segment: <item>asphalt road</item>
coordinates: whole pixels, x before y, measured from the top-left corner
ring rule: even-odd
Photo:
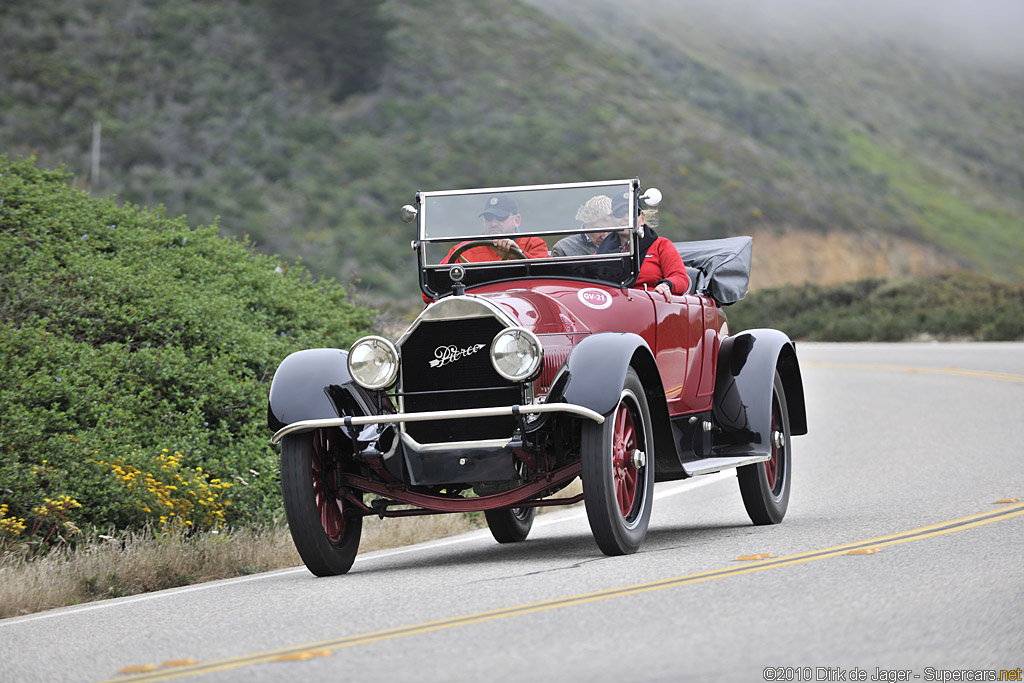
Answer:
[[[636,681],[997,680],[1001,669],[1018,676],[1024,664],[1024,502],[998,502],[1024,498],[1024,344],[800,345],[811,434],[795,439],[793,490],[788,515],[781,525],[754,528],[744,512],[734,475],[658,485],[650,532],[639,554],[616,559],[598,553],[581,508],[544,514],[526,543],[499,547],[485,531],[418,546],[362,555],[347,576],[317,580],[300,568],[92,604],[0,621],[0,681],[196,680],[213,681]],[[128,667],[157,667],[147,674],[118,673]],[[736,558],[770,553],[764,560]]]

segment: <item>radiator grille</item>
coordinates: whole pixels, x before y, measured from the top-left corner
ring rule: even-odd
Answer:
[[[491,341],[504,327],[497,319],[489,317],[422,322],[401,347],[402,385],[405,412],[446,410],[515,405],[522,400],[519,386],[499,376],[491,364],[489,352]],[[496,417],[407,423],[405,427],[410,436],[420,443],[434,443],[511,437],[515,427],[515,419],[511,417]],[[441,392],[418,395],[414,392]]]

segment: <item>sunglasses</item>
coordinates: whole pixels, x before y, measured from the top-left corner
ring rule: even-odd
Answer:
[[[500,217],[494,214],[489,213],[485,213],[481,215],[485,221],[488,222],[496,221],[497,222],[502,222],[506,220],[511,217],[511,214],[503,217]]]

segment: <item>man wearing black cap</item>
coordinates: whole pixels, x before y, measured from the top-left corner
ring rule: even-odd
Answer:
[[[518,250],[522,251],[527,258],[545,258],[549,255],[546,245],[540,237],[495,237],[490,245],[484,245],[473,247],[462,252],[459,259],[471,262],[493,261],[508,258],[516,258]],[[504,194],[494,194],[486,197],[483,211],[479,214],[484,223],[484,234],[497,236],[512,235],[518,230],[521,220],[517,202],[514,197]],[[452,253],[465,244],[464,242],[452,248],[443,262],[449,263]]]

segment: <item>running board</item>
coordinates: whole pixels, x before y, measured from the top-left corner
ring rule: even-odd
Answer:
[[[766,461],[770,459],[770,454],[766,455],[756,456],[712,457],[683,463],[683,468],[687,475],[691,477],[716,473],[727,469],[731,469],[750,464]]]

